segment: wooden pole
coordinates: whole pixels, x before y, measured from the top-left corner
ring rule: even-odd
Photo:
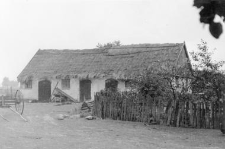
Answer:
[[[11,100],[13,99],[12,86],[10,88]]]
[[[212,129],[214,129],[214,118],[215,120],[214,115],[214,102],[212,102]]]
[[[9,122],[7,119],[0,114],[1,117],[8,122]]]
[[[59,81],[58,80],[53,90],[49,99],[49,102],[52,102],[52,98],[53,100],[52,96],[55,90],[58,85]]]
[[[169,126],[171,123],[171,117],[173,108],[172,110],[172,103],[169,108],[168,112],[167,116],[168,114],[167,123],[165,123]],[[172,102],[173,102],[173,101],[172,100]]]
[[[189,121],[191,126],[193,127],[193,106],[190,100],[189,102],[189,106],[190,114],[190,118],[189,116],[190,120]]]
[[[5,105],[4,100],[3,94],[1,98],[2,98],[2,106],[4,106]]]
[[[181,102],[178,101],[178,106],[175,107],[178,107],[178,112],[177,117],[176,121],[177,119],[176,123],[176,127],[179,127],[180,125],[180,119],[181,115],[180,117],[182,111],[180,110],[182,110],[182,106]]]
[[[223,109],[222,122],[221,131],[224,135],[225,133],[225,100],[223,100]]]
[[[25,119],[21,114],[14,110],[10,107],[8,108],[17,114],[26,122],[27,122],[29,121]]]

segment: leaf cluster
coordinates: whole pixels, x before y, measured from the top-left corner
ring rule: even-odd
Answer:
[[[19,84],[17,81],[9,80],[9,78],[8,77],[4,77],[2,83],[2,87],[9,87],[18,88]]]
[[[225,21],[225,1],[223,0],[194,0],[194,6],[202,10],[200,11],[199,16],[200,14],[200,22],[205,24],[209,24],[209,30],[212,36],[218,39],[222,33],[223,31],[222,24],[218,22],[214,22],[215,15],[217,15],[224,19],[222,20]]]
[[[103,44],[97,43],[99,44],[95,47],[100,48],[109,48],[119,46],[121,46],[121,42],[119,40],[117,41],[109,42],[105,44]]]
[[[206,42],[202,40],[201,44],[198,45],[198,51],[196,52],[192,52],[190,53],[193,60],[195,62],[193,72],[193,78],[191,83],[192,85],[192,89],[193,93],[198,94],[202,99],[207,100],[219,100],[223,97],[225,86],[225,76],[221,69],[224,63],[224,61],[220,61],[216,62],[212,60],[212,56],[213,52],[210,51],[208,47]]]

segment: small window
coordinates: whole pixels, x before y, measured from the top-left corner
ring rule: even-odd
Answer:
[[[118,83],[118,81],[114,79],[109,79],[105,81],[105,88],[106,90],[117,91]]]
[[[31,89],[32,87],[32,80],[27,80],[29,81],[26,81],[24,85],[25,85],[25,89]]]
[[[126,80],[125,83],[125,88],[130,88],[131,86],[131,81],[130,80]]]
[[[70,79],[62,79],[62,83],[61,81],[62,85],[62,89],[70,89]]]

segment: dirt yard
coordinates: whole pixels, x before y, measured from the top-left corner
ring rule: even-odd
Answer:
[[[143,149],[141,148],[152,149],[166,148],[173,149],[187,149],[194,148],[199,149],[203,148],[212,149],[219,149],[225,148],[225,136],[223,136],[219,130],[190,129],[182,128],[176,128],[156,125],[146,126],[141,123],[128,122],[108,120],[103,120],[99,119],[95,120],[86,120],[83,118],[72,117],[61,120],[56,119],[58,114],[67,114],[77,105],[63,105],[59,106],[55,103],[26,103],[25,107],[24,116],[29,122],[24,122],[20,117],[7,108],[0,108],[0,114],[9,120],[7,121],[0,117],[0,149],[76,149],[120,149],[118,148],[127,149]]]

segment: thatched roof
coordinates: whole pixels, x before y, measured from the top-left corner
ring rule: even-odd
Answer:
[[[101,78],[105,77],[110,78],[125,79],[130,77],[128,76],[134,75],[148,68],[155,63],[160,63],[162,64],[166,62],[175,65],[177,61],[182,50],[186,51],[185,44],[181,43],[182,44],[146,44],[130,45],[115,47],[108,49],[96,49],[74,50],[56,50],[52,49],[42,50],[38,50],[37,52],[28,64],[20,74],[19,73],[18,80],[20,81],[24,81],[30,78],[63,78],[67,77],[72,78]]]

